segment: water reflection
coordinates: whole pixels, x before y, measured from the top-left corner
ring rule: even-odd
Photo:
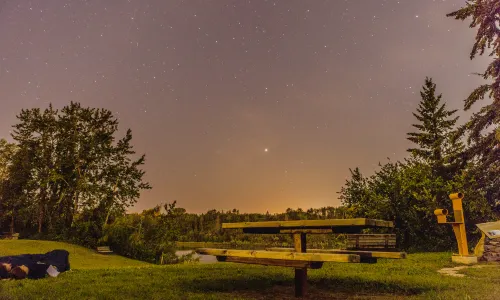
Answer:
[[[208,255],[204,255],[194,254],[194,256],[192,257],[199,258],[199,263],[202,264],[208,264],[217,263],[216,257],[214,256]],[[180,256],[188,254],[192,252],[192,250],[179,250],[175,252],[177,256]]]

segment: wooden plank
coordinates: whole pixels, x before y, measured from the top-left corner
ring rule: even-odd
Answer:
[[[110,251],[110,247],[97,247],[97,250],[102,251]]]
[[[369,227],[393,227],[393,223],[389,221],[361,218],[355,219],[338,219],[316,220],[306,220],[284,221],[271,221],[253,222],[231,223],[222,223],[222,229],[231,229],[254,228],[282,228],[286,229],[299,228],[315,229],[322,228],[329,228],[339,226],[343,226],[350,227],[354,226]]]
[[[9,232],[3,232],[3,233],[0,237],[0,239],[13,240],[17,240],[19,237],[19,233],[12,233],[12,234]]]
[[[348,250],[352,250],[355,248],[371,248],[390,249],[395,249],[396,245],[395,244],[391,245],[389,243],[389,245],[382,243],[377,243],[369,244],[361,243],[357,245],[353,244],[348,244],[346,248]]]
[[[348,240],[350,243],[351,241],[354,242],[359,241],[359,243],[394,243],[397,241],[393,240],[389,240],[391,239],[386,240],[382,239],[361,239],[357,240]]]
[[[345,262],[356,263],[360,261],[360,256],[353,254],[318,253],[298,253],[294,251],[290,252],[277,252],[261,250],[246,250],[224,249],[202,248],[194,250],[199,254],[205,255],[242,257],[253,258],[264,258],[271,259],[292,260],[316,262]]]
[[[346,247],[346,250],[356,250],[365,251],[363,250],[370,251],[390,251],[392,250],[397,251],[395,246],[393,247],[387,247],[384,245],[361,245],[356,247],[357,246]]]
[[[389,242],[387,243],[383,241],[360,241],[356,243],[355,241],[351,241],[353,242],[348,242],[348,244],[357,245],[355,244],[364,245],[382,245],[380,246],[390,245],[394,246],[397,244],[394,242]]]
[[[384,237],[395,238],[396,236],[395,234],[389,233],[383,234],[385,233],[380,234],[380,233],[378,234],[349,234],[348,237],[354,237],[358,236],[364,238],[375,238]]]
[[[377,240],[361,240],[359,241],[348,241],[348,244],[352,244],[357,245],[355,244],[366,245],[393,245],[397,244],[393,241],[388,241],[388,242]]]
[[[388,238],[383,237],[379,238],[367,238],[360,237],[356,238],[348,238],[348,240],[356,240],[370,242],[380,242],[391,241],[395,242],[396,240],[395,238],[391,238],[387,237]]]
[[[358,240],[348,240],[348,242],[356,242],[362,244],[360,243],[369,244],[394,244],[397,242],[394,240],[374,240],[376,239],[369,240],[365,240],[362,239]]]
[[[294,233],[290,231],[307,233],[306,230],[312,230],[314,234],[328,234],[332,233],[337,234],[346,234],[359,233],[362,229],[368,227],[356,226],[335,226],[328,228],[312,228],[314,229],[306,228],[277,228],[279,227],[273,228],[242,228],[243,233],[254,234],[281,234],[286,233],[284,234]]]
[[[297,233],[312,234],[326,234],[333,233],[333,230],[331,229],[279,229],[279,233],[284,234],[293,234]]]
[[[397,242],[394,240],[384,240],[380,239],[378,240],[374,239],[370,240],[365,240],[361,239],[359,240],[350,240],[346,241],[349,242],[356,243],[354,242],[361,243],[369,244],[372,243],[378,243],[383,244],[390,243],[394,244]]]
[[[388,245],[384,243],[360,243],[356,245],[357,244],[351,243],[353,244],[348,244],[347,248],[362,248],[364,247],[369,248],[367,247],[376,248],[393,248],[397,245],[393,244],[388,244]]]
[[[323,262],[311,262],[307,261],[287,260],[275,259],[253,258],[238,257],[216,256],[217,260],[223,262],[228,262],[250,264],[255,264],[269,266],[277,266],[299,268],[306,268],[317,269],[322,268]]]
[[[304,253],[306,252],[306,234],[304,233],[295,233],[294,235],[293,233],[294,247],[295,252]]]
[[[113,253],[113,252],[110,248],[109,246],[100,246],[96,248],[97,252],[102,254],[106,254]]]
[[[383,238],[385,237],[377,238],[363,238],[361,237],[357,238],[353,237],[355,238],[349,238],[346,240],[351,241],[358,241],[375,242],[385,242],[387,241],[394,242],[397,240],[394,238]]]
[[[395,259],[405,259],[408,255],[404,252],[389,252],[367,251],[346,250],[340,249],[307,249],[307,253],[330,253],[351,254],[355,254],[360,256],[361,258],[366,257],[380,258]],[[293,248],[284,248],[272,247],[265,250],[270,251],[279,251],[286,252],[293,251]]]

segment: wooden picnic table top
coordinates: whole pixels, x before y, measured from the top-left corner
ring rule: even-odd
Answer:
[[[304,220],[282,221],[270,221],[252,222],[230,223],[222,223],[222,229],[261,229],[265,230],[267,229],[271,230],[301,229],[332,229],[336,227],[346,228],[344,227],[353,228],[366,228],[375,227],[390,228],[394,227],[393,222],[389,221],[380,220],[364,218],[356,218],[352,219],[337,219],[315,220]]]
[[[384,228],[391,228],[395,225],[390,221],[361,218],[356,219],[338,219],[316,220],[277,221],[250,222],[234,223],[222,223],[222,229],[243,229],[243,232],[248,233],[255,233],[259,234],[266,233],[270,234],[283,233],[321,233],[325,234],[330,233],[355,233],[364,228],[371,228],[375,227]]]

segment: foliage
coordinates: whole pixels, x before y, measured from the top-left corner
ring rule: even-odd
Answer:
[[[135,153],[130,143],[133,138],[129,129],[123,138],[116,140],[115,135],[118,129],[118,122],[109,110],[83,107],[79,104],[73,102],[59,110],[55,110],[51,105],[43,110],[38,108],[23,109],[19,115],[12,136],[17,143],[18,150],[11,160],[8,180],[3,180],[1,184],[8,187],[2,194],[2,205],[4,210],[11,212],[12,227],[16,226],[17,230],[29,235],[35,233],[57,237],[70,237],[88,245],[95,245],[96,240],[101,237],[103,226],[115,215],[122,215],[125,209],[136,202],[141,190],[150,188],[148,183],[143,182],[144,171],[138,169],[144,162],[144,155],[135,160],[131,158]],[[3,214],[1,221],[5,224],[7,215]]]
[[[14,155],[16,151],[16,145],[12,143],[7,142],[4,138],[0,139],[0,181],[3,181],[8,179],[9,172],[10,166],[12,162],[12,158]]]
[[[176,208],[176,201],[163,205],[164,213],[161,206],[157,206],[152,209],[146,210],[139,214],[135,213],[126,215],[118,218],[105,228],[105,234],[99,243],[104,243],[113,247],[119,253],[126,256],[158,264],[168,264],[188,261],[195,259],[190,255],[178,257],[175,253],[175,241],[179,238],[181,229],[186,225],[182,220],[185,214],[185,210],[181,208]]]
[[[475,232],[475,224],[492,219],[491,209],[485,196],[481,191],[477,174],[478,166],[472,161],[462,159],[463,146],[456,138],[454,128],[457,118],[450,119],[456,111],[446,111],[446,105],[441,102],[441,95],[435,96],[436,85],[427,77],[421,94],[422,99],[414,115],[420,123],[413,125],[419,132],[408,133],[408,139],[418,146],[407,150],[412,154],[402,162],[388,162],[370,177],[364,177],[358,168],[351,170],[351,177],[340,191],[340,199],[350,210],[354,216],[390,220],[394,222],[399,245],[402,249],[434,250],[451,249],[454,243],[453,234],[450,227],[437,224],[433,211],[437,208],[446,208],[452,211],[448,194],[459,191],[465,193],[464,208],[469,236]]]
[[[487,50],[491,49],[489,56],[493,58],[483,74],[478,74],[484,79],[493,82],[484,84],[475,89],[464,102],[464,109],[468,110],[479,101],[489,97],[488,103],[479,109],[461,129],[461,133],[467,134],[469,145],[466,153],[470,160],[474,160],[478,166],[472,171],[480,184],[479,188],[499,217],[500,214],[500,145],[495,136],[496,130],[500,130],[500,12],[500,2],[495,0],[475,0],[467,2],[465,6],[447,15],[461,21],[471,18],[470,28],[477,28],[477,34],[469,57],[473,59],[478,55],[483,55]]]
[[[345,216],[346,212],[341,208],[335,208],[331,207],[318,209],[312,209],[305,211],[301,209],[294,210],[289,208],[286,213],[278,214],[243,214],[236,210],[225,211],[210,210],[204,214],[187,213],[185,209],[177,207],[176,201],[138,213],[128,214],[117,218],[111,223],[105,227],[105,234],[99,243],[109,245],[118,253],[125,256],[158,264],[166,264],[184,262],[194,260],[189,255],[177,257],[175,251],[177,241],[202,242],[220,242],[231,245],[236,248],[240,247],[251,248],[258,245],[273,246],[282,246],[289,247],[293,245],[291,238],[286,235],[252,235],[244,234],[237,230],[221,230],[221,223],[226,222],[267,221],[273,220],[314,219],[331,218]],[[341,238],[335,236],[315,235],[309,239],[310,246],[321,248],[331,248],[342,243]]]
[[[13,180],[16,175],[12,166],[14,159],[16,155],[17,149],[16,145],[12,143],[8,143],[5,139],[0,139],[0,210],[1,214],[8,218],[10,217],[10,231],[13,232],[13,227],[15,211],[15,203],[10,199],[9,195],[15,187],[10,184]]]
[[[403,249],[421,249],[432,250],[446,248],[450,248],[452,240],[451,236],[447,235],[443,226],[438,226],[432,209],[443,205],[438,204],[436,198],[430,190],[444,189],[443,183],[434,180],[429,166],[416,161],[409,162],[405,164],[400,162],[389,162],[380,166],[380,170],[369,177],[364,177],[358,169],[351,171],[351,178],[341,190],[340,199],[352,212],[353,216],[389,220],[393,220],[395,227],[395,231],[399,245]]]

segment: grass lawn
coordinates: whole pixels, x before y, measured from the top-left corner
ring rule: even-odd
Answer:
[[[19,241],[0,241],[0,255],[7,255],[23,253],[41,253],[58,248],[70,251],[71,271],[62,274],[58,277],[39,280],[7,280],[0,282],[0,299],[293,299],[293,270],[287,268],[221,263],[206,265],[185,265],[157,266],[113,255],[101,255],[82,247],[61,243],[41,241],[17,240]],[[450,262],[450,253],[411,254],[406,260],[381,260],[376,264],[362,264],[330,263],[318,270],[309,270],[309,299],[500,299],[500,264],[489,264],[480,269],[469,268],[459,271],[467,276],[460,278],[441,275],[436,272],[439,268],[456,266]]]

